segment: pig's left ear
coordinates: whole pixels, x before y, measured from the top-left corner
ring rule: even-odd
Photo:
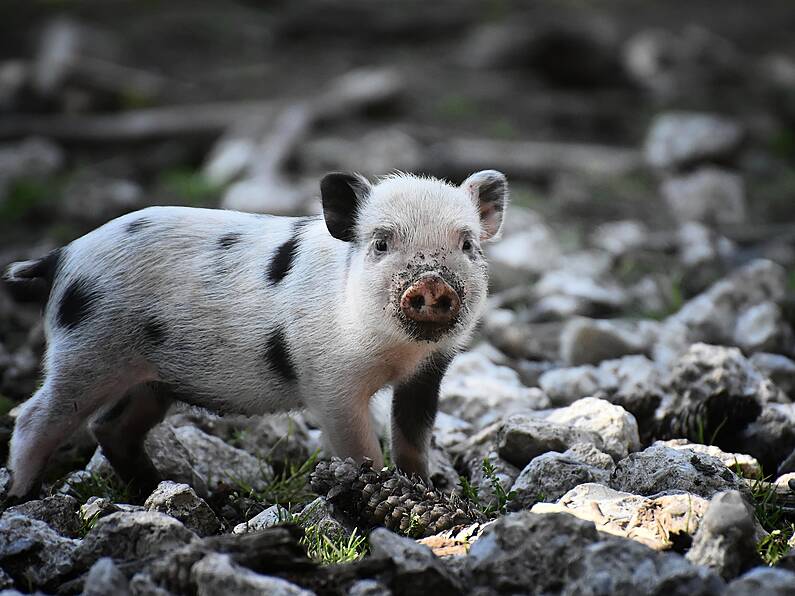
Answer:
[[[481,224],[481,241],[493,240],[499,237],[503,222],[503,215],[508,199],[508,187],[507,180],[504,174],[495,170],[485,170],[473,174],[462,183],[461,188],[467,192],[479,209]]]
[[[349,242],[355,239],[355,226],[357,212],[371,190],[371,184],[362,176],[357,174],[343,173],[329,173],[323,177],[320,183],[323,212],[326,225],[331,235],[337,239]]]

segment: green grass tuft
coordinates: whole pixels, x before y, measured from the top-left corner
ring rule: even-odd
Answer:
[[[97,497],[106,498],[114,503],[129,503],[131,499],[131,492],[129,486],[122,484],[115,476],[108,476],[97,473],[93,473],[80,481],[70,484],[70,488],[69,493],[84,504],[90,497]]]
[[[459,479],[459,485],[463,497],[473,503],[478,510],[488,517],[496,517],[507,512],[507,503],[515,497],[515,491],[506,492],[496,474],[496,470],[488,457],[485,457],[481,464],[481,468],[485,478],[491,486],[496,498],[496,504],[486,504],[482,503],[479,493],[478,487],[473,485],[463,475]]]
[[[771,566],[775,565],[791,548],[788,543],[795,535],[795,519],[792,512],[782,507],[778,499],[775,485],[767,481],[768,479],[760,476],[750,483],[750,488],[755,517],[761,525],[769,534],[760,540],[757,545],[757,551],[765,563]]]
[[[246,497],[271,505],[277,504],[287,507],[291,505],[307,502],[319,496],[309,488],[309,474],[314,470],[319,454],[319,449],[309,456],[304,462],[299,464],[291,463],[279,474],[262,490],[256,490],[249,484],[237,478],[232,477],[231,480]]]
[[[359,533],[356,527],[349,536],[337,533],[326,533],[318,526],[311,525],[304,529],[305,534],[301,541],[307,550],[308,557],[322,565],[327,565],[349,563],[363,559],[367,555],[368,547],[366,536]]]
[[[80,526],[78,529],[78,534],[81,539],[85,537],[93,528],[101,515],[99,511],[92,515],[87,518],[83,516],[82,511],[79,515],[80,522]]]

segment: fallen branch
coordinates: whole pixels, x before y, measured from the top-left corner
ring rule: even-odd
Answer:
[[[18,138],[30,136],[45,136],[64,141],[95,142],[132,142],[162,138],[170,138],[182,136],[199,136],[214,137],[236,123],[257,116],[266,117],[276,109],[274,102],[253,101],[249,102],[225,102],[161,107],[127,111],[116,114],[90,115],[63,115],[47,116],[27,114],[17,114],[0,117],[0,139]]]
[[[498,169],[510,175],[526,178],[544,177],[552,173],[567,172],[609,176],[624,175],[638,170],[642,164],[641,154],[637,149],[604,145],[556,142],[502,141],[483,139],[455,139],[439,143],[431,149],[440,167],[457,172],[470,172],[487,167]]]

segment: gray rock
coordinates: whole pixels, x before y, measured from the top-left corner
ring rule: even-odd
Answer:
[[[746,353],[775,350],[782,350],[792,343],[792,331],[784,320],[781,310],[777,304],[767,301],[747,308],[739,313],[734,332],[734,343]]]
[[[620,324],[612,320],[606,319],[600,320],[584,318],[577,318],[564,325],[560,340],[560,357],[567,365],[597,364],[605,360],[617,359],[623,356],[648,352],[656,340],[657,322],[644,322],[639,325]]]
[[[676,235],[679,261],[686,267],[681,283],[687,291],[691,288],[704,289],[713,279],[724,273],[725,265],[733,259],[737,250],[735,245],[729,240],[704,224],[698,222],[690,221],[681,224]]]
[[[77,568],[87,568],[101,557],[110,557],[115,561],[136,561],[150,557],[156,557],[169,552],[191,541],[196,535],[175,519],[159,512],[147,511],[124,512],[122,511],[100,518],[82,541],[75,554]]]
[[[563,455],[587,464],[612,472],[615,468],[615,463],[612,457],[608,454],[598,449],[594,445],[587,443],[577,443],[564,452]]]
[[[347,592],[348,596],[392,596],[392,591],[385,585],[377,580],[369,579],[363,579],[356,581],[350,585]]]
[[[86,522],[90,522],[95,521],[100,518],[111,514],[120,511],[119,507],[106,498],[100,497],[89,497],[85,504],[80,506],[79,515]]]
[[[242,534],[256,531],[283,523],[291,519],[292,516],[288,510],[278,504],[267,508],[249,520],[235,526],[233,530],[233,534]]]
[[[759,416],[762,403],[784,399],[779,389],[750,364],[738,349],[697,343],[678,359],[670,372],[666,385],[670,396],[657,414],[661,421],[660,435],[685,437],[695,442],[709,441],[720,446],[735,442],[736,434]]]
[[[635,541],[613,539],[586,546],[567,572],[561,593],[567,596],[582,595],[593,596],[611,594],[661,594],[681,596],[718,596],[723,593],[724,585],[720,578],[708,570],[692,564],[678,554],[657,552]]]
[[[532,410],[547,407],[549,403],[546,397],[539,389],[525,387],[520,381],[516,372],[510,368],[493,364],[486,356],[473,352],[459,354],[451,364],[443,380],[440,390],[440,409],[474,424],[478,427],[483,427],[512,412]]]
[[[743,179],[738,175],[722,169],[706,166],[691,173],[668,179],[663,183],[661,191],[675,219],[680,222],[696,221],[711,224],[740,224],[746,220],[746,206]]]
[[[692,546],[686,556],[691,562],[711,569],[728,581],[761,562],[756,551],[756,532],[753,513],[739,491],[726,491],[714,496],[697,532]]]
[[[640,450],[640,442],[637,423],[634,417],[620,406],[612,404],[605,400],[590,397],[586,397],[577,401],[566,407],[552,410],[546,418],[550,422],[567,425],[580,429],[594,432],[601,437],[603,444],[600,449],[617,459],[621,459],[629,453]]]
[[[239,596],[258,596],[262,594],[277,596],[312,596],[313,592],[305,590],[294,584],[280,578],[262,575],[234,563],[228,554],[210,553],[192,566],[191,573],[191,578],[197,587],[197,596],[225,596],[232,594]]]
[[[761,352],[757,352],[751,356],[750,361],[752,365],[764,375],[769,378],[783,391],[792,399],[795,398],[795,361],[782,355]]]
[[[554,593],[561,590],[565,583],[565,573],[581,558],[586,547],[599,541],[600,537],[592,523],[583,521],[567,514],[537,514],[524,511],[501,517],[485,529],[480,537],[470,548],[468,559],[473,584],[472,588],[479,586],[501,593],[525,593],[530,585],[537,594]]]
[[[433,436],[437,445],[444,449],[455,450],[456,445],[463,443],[472,434],[473,430],[472,424],[456,416],[441,411],[437,413],[434,426]]]
[[[84,584],[83,591],[83,596],[127,596],[131,594],[129,583],[124,574],[120,571],[111,558],[103,557],[98,560],[94,563],[89,571]]]
[[[301,413],[292,413],[288,415],[271,415],[251,418],[242,429],[238,447],[252,454],[266,456],[269,461],[278,462],[305,462],[316,449],[314,442],[311,437],[305,415]]]
[[[775,470],[795,448],[795,404],[768,403],[763,405],[761,413],[754,421],[741,431],[737,445],[737,451],[748,454],[756,458],[765,470]]]
[[[522,279],[548,271],[558,264],[562,256],[562,252],[557,239],[557,235],[538,217],[528,216],[525,229],[506,234],[503,238],[487,249],[490,266],[497,268],[496,275],[507,284],[507,280],[511,278],[516,279],[517,274]]]
[[[372,559],[389,560],[394,569],[393,590],[398,593],[426,593],[458,591],[463,587],[459,585],[457,578],[453,576],[427,546],[418,543],[412,539],[400,536],[384,528],[376,528],[369,535],[368,539]]]
[[[179,484],[169,481],[163,481],[145,501],[144,506],[147,510],[164,513],[180,521],[190,530],[201,536],[213,535],[220,531],[221,525],[216,515],[206,502],[198,496],[188,484]]]
[[[296,517],[296,521],[305,528],[314,527],[320,530],[323,534],[331,536],[335,535],[347,537],[350,533],[343,522],[338,519],[338,514],[332,504],[325,497],[318,497],[309,503],[300,511]]]
[[[708,506],[708,500],[689,493],[679,493],[651,498],[614,490],[600,484],[587,483],[577,486],[561,497],[557,503],[537,503],[530,510],[535,513],[568,513],[584,520],[593,522],[599,531],[634,540],[656,550],[664,550],[672,548],[672,538],[695,534]]]
[[[715,445],[704,445],[696,443],[692,443],[685,439],[674,439],[666,441],[660,441],[654,442],[666,447],[681,450],[687,450],[712,456],[722,461],[724,465],[745,478],[754,480],[761,477],[762,471],[760,464],[756,459],[746,454],[725,452]]]
[[[534,458],[542,454],[552,451],[561,452],[578,443],[590,443],[601,449],[605,446],[599,434],[588,430],[580,429],[570,425],[553,423],[548,421],[516,414],[507,419],[498,433],[497,442],[498,452],[501,458],[514,465],[524,467]]]
[[[174,429],[175,436],[188,453],[192,467],[204,481],[211,491],[223,484],[232,484],[238,481],[261,491],[273,477],[273,471],[269,464],[240,449],[234,447],[217,438],[191,426],[185,426]]]
[[[732,345],[737,318],[742,311],[751,306],[768,301],[777,302],[783,299],[786,291],[786,275],[784,269],[771,261],[758,259],[735,271],[683,305],[679,311],[665,320],[660,330],[659,340],[654,348],[654,360],[664,367],[671,366],[693,343],[704,342],[721,345]]]
[[[637,220],[622,220],[600,224],[591,235],[591,244],[615,256],[620,256],[643,247],[649,240],[649,230],[644,222]]]
[[[0,467],[0,503],[2,503],[5,499],[11,486],[11,480],[12,480],[10,472],[6,467]]]
[[[675,112],[665,112],[656,116],[651,125],[645,144],[645,159],[651,167],[659,169],[673,169],[699,162],[720,160],[730,156],[738,149],[743,138],[743,128],[733,120],[707,113]]]
[[[145,442],[145,449],[162,478],[190,485],[201,497],[206,498],[209,494],[208,484],[204,476],[198,470],[194,463],[192,455],[176,436],[174,427],[167,423],[163,423],[153,428],[147,435]]]
[[[61,536],[46,523],[23,515],[5,512],[0,518],[0,561],[4,570],[24,585],[35,587],[44,587],[71,570],[80,541]]]
[[[586,365],[555,369],[542,374],[539,380],[540,387],[555,404],[568,405],[582,398],[598,395],[627,397],[640,394],[659,392],[660,373],[653,363],[644,356],[626,356],[620,359],[604,361],[598,366]]]
[[[145,572],[140,572],[134,574],[130,581],[130,588],[133,596],[173,596],[173,593],[157,585],[150,575]]]
[[[70,538],[79,538],[80,526],[80,521],[78,513],[78,501],[73,497],[66,495],[58,494],[41,500],[34,500],[11,507],[6,510],[6,514],[19,514],[42,521],[47,524],[61,535]]]
[[[582,300],[598,309],[605,309],[618,310],[625,306],[628,301],[628,295],[619,285],[611,281],[596,279],[585,274],[567,269],[556,269],[543,274],[533,288],[535,295],[539,298],[547,298],[553,296],[562,296]]]
[[[610,488],[638,495],[649,496],[665,491],[684,491],[708,498],[717,493],[727,490],[740,490],[744,486],[741,480],[719,460],[708,455],[672,449],[659,444],[655,444],[640,452],[631,454],[626,458],[618,462],[610,480]]]
[[[532,460],[522,471],[512,486],[511,491],[515,493],[509,504],[510,510],[528,509],[538,502],[554,502],[570,490],[579,485],[587,483],[607,484],[611,475],[607,470],[582,462],[560,453],[551,452],[540,455]]]
[[[792,596],[795,592],[795,572],[787,570],[764,567],[756,567],[730,583],[724,596],[758,596],[762,593],[766,596]]]

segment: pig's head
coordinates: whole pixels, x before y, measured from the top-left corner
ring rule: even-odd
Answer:
[[[349,272],[346,306],[356,318],[399,341],[426,342],[457,342],[468,338],[484,307],[487,291],[487,267],[481,248],[482,243],[496,238],[500,234],[508,193],[506,177],[500,172],[489,170],[473,174],[457,187],[435,179],[402,174],[391,175],[374,184],[356,174],[334,173],[326,175],[320,183],[325,222],[332,236],[349,244],[348,262]]]

